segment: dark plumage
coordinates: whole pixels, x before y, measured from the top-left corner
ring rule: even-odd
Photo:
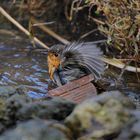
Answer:
[[[74,42],[65,46],[63,45],[55,45],[50,48],[49,53],[53,54],[60,60],[60,64],[59,65],[55,70],[53,76],[53,81],[59,86],[65,84],[70,81],[77,79],[83,76],[92,73],[94,76],[96,81],[97,80],[101,78],[101,74],[104,72],[105,68],[105,64],[101,59],[103,55],[103,54],[100,48],[93,42]]]

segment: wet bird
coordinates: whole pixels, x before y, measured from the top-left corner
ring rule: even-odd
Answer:
[[[103,56],[103,54],[100,48],[98,46],[97,48],[97,43],[91,42],[74,42],[67,45],[60,45],[62,44],[52,46],[49,50],[48,53],[48,66],[50,79],[58,86],[64,85],[65,84],[71,81],[79,78],[86,75],[90,74],[90,73],[94,75],[95,79],[96,80],[100,79],[103,72],[104,72],[105,68],[105,64],[101,59]]]

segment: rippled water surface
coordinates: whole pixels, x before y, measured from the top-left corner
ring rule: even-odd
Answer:
[[[0,86],[6,85],[15,86],[22,85],[26,87],[27,87],[28,93],[30,96],[35,97],[40,97],[45,95],[48,91],[48,80],[49,82],[47,67],[47,56],[39,52],[33,53],[35,52],[29,53],[29,51],[32,46],[28,44],[31,43],[27,40],[25,40],[20,37],[0,35]]]
[[[29,39],[25,37],[18,36],[14,34],[13,35],[9,34],[9,33],[5,35],[0,33],[0,86],[16,86],[23,85],[27,90],[27,94],[32,97],[37,98],[46,96],[48,91],[48,83],[50,82],[48,74],[47,65],[47,53],[43,53],[39,51],[30,51],[33,47],[30,43]],[[126,93],[127,91],[128,93],[130,88],[136,91],[137,92],[135,93],[140,95],[139,92],[140,87],[138,83],[137,84],[137,79],[136,74],[132,73],[129,74],[127,73],[123,75],[124,77],[123,81],[121,85],[121,88],[125,88]],[[110,85],[114,84],[115,88],[116,82],[113,82],[112,76],[111,79]],[[106,82],[109,80],[107,79],[104,81]],[[129,94],[133,96],[131,93]]]

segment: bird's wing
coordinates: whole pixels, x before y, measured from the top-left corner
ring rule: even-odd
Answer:
[[[85,42],[87,43],[82,42],[78,43],[80,42],[74,42],[70,44],[65,47],[62,52],[61,57],[66,59],[65,60],[63,63],[64,64],[75,63],[80,66],[78,67],[83,67],[88,70],[92,73],[94,74],[95,78],[95,79],[99,79],[100,78],[102,73],[104,72],[105,68],[105,64],[101,59],[103,55],[103,54],[100,48],[98,47],[97,46],[94,42]]]

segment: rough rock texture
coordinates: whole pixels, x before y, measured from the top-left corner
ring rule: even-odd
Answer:
[[[123,96],[121,92],[117,91],[112,91],[103,93],[100,95],[87,100],[80,104],[75,107],[75,104],[60,98],[54,98],[44,97],[40,99],[33,99],[27,95],[26,89],[23,87],[0,87],[0,140],[19,140],[23,139],[28,140],[140,140],[140,110],[136,110],[134,105],[128,97]]]
[[[10,127],[14,125],[19,121],[23,121],[35,118],[47,119],[62,120],[66,118],[72,111],[75,105],[74,103],[70,102],[60,98],[50,98],[34,99],[30,98],[24,91],[24,88],[19,87],[21,88],[4,87],[0,87],[0,133],[8,127]]]
[[[128,131],[126,130],[133,124],[137,121],[136,117],[131,114],[131,112],[134,108],[134,106],[130,101],[129,99],[125,97],[118,91],[107,92],[97,97],[87,100],[81,104],[77,106],[71,115],[66,118],[65,123],[68,127],[72,130],[75,137],[79,137],[78,140],[96,140],[100,139],[101,140],[108,139],[110,140],[114,138],[118,137],[119,140],[121,140],[122,136],[121,136],[122,134],[124,138],[125,131],[127,132],[127,136],[125,136],[125,139],[129,139],[129,136],[132,136],[134,133],[133,134],[131,130]],[[120,134],[120,133],[123,129],[124,133]],[[136,124],[133,129],[138,127]],[[120,135],[120,136],[117,135],[121,134]]]
[[[38,119],[34,120],[28,121],[24,123],[22,123],[17,125],[16,128],[12,129],[11,129],[5,133],[1,136],[0,135],[0,140],[72,140],[69,129],[67,128],[63,125],[59,123],[55,122],[50,122],[43,120]]]

